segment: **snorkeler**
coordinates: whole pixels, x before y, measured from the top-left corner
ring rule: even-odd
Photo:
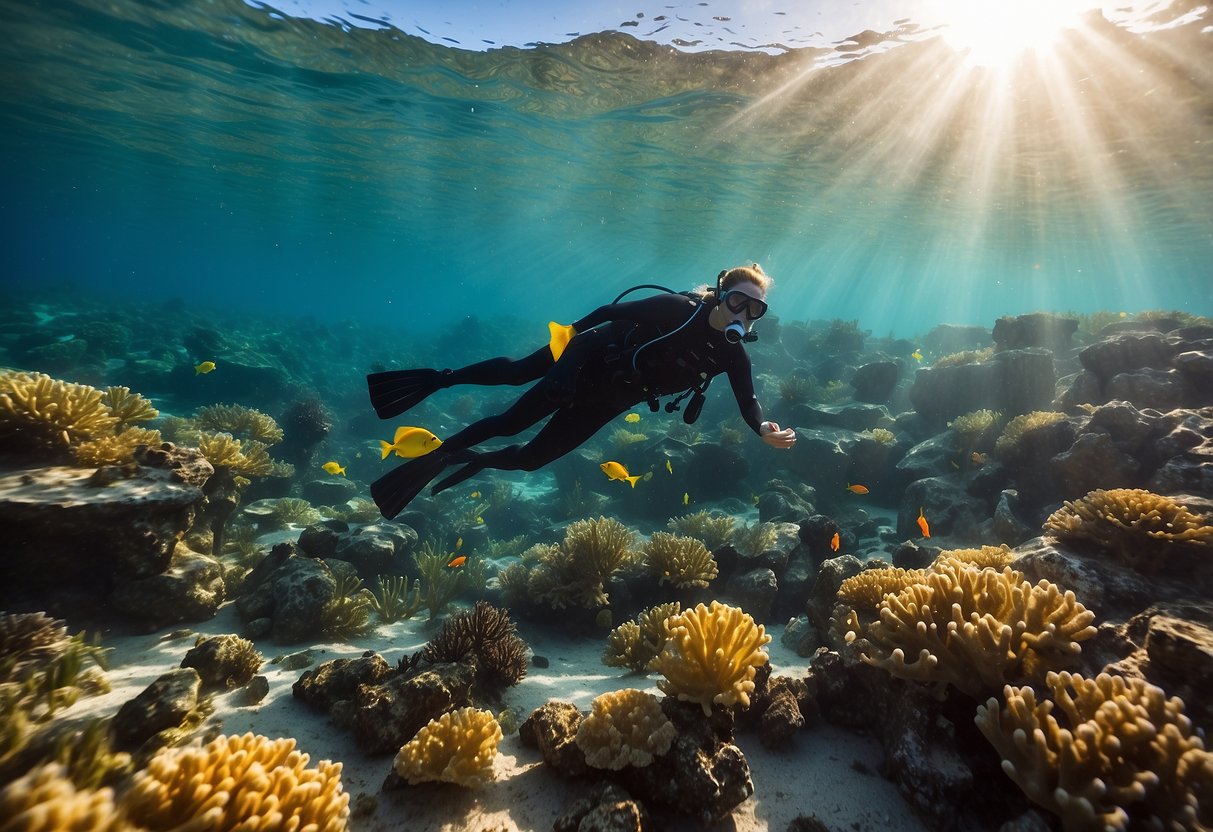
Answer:
[[[368,374],[370,398],[379,418],[392,418],[416,405],[433,392],[456,384],[517,385],[538,381],[505,412],[479,420],[447,439],[437,450],[404,463],[373,483],[370,491],[384,518],[393,518],[449,465],[463,466],[434,485],[433,494],[451,487],[487,468],[534,471],[578,447],[618,415],[645,401],[655,413],[659,396],[678,396],[664,406],[668,413],[678,409],[684,397],[692,397],[682,418],[690,424],[698,417],[708,384],[714,376],[726,373],[743,418],[766,443],[776,448],[790,448],[796,441],[795,431],[763,419],[744,343],[758,338],[749,329],[769,309],[764,297],[772,281],[756,264],[720,272],[715,285],[680,294],[671,291],[639,300],[606,304],[571,326],[576,333],[561,351],[555,329],[552,343],[519,360],[495,358],[455,370],[420,369]],[[547,417],[552,417],[530,442],[491,451],[473,451],[472,447],[493,437],[513,436]]]

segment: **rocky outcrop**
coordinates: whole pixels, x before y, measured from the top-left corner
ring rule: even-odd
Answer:
[[[1054,397],[1056,376],[1052,351],[1035,348],[1000,352],[985,361],[950,366],[921,368],[917,372],[909,396],[914,408],[933,431],[942,430],[948,421],[962,414],[983,409],[997,411],[1008,417],[1037,410],[1048,409]]]

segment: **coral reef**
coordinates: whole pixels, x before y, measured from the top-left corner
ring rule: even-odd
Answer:
[[[670,583],[675,589],[704,588],[718,575],[717,563],[704,543],[697,539],[657,531],[641,549],[647,570],[659,579],[659,583]]]
[[[848,615],[846,641],[867,640],[860,653],[864,662],[883,668],[898,677],[932,682],[947,682],[976,699],[1014,679],[1042,678],[1045,672],[1072,665],[1081,651],[1080,642],[1094,636],[1093,616],[1072,594],[1043,579],[1034,586],[1012,569],[977,568],[953,559],[934,564],[921,578],[895,594],[885,595],[879,606],[879,620],[864,626],[854,611]]]
[[[393,766],[395,773],[413,785],[426,782],[448,782],[467,787],[476,787],[493,778],[493,764],[503,732],[490,711],[466,707],[447,713],[431,721],[408,742],[401,747],[395,758]]]
[[[731,514],[712,514],[705,509],[693,513],[670,519],[666,526],[676,534],[692,537],[702,541],[709,551],[715,551],[729,542],[734,532],[736,520]]]
[[[649,667],[666,677],[656,683],[662,691],[681,700],[700,704],[705,715],[710,715],[714,704],[748,707],[757,667],[768,662],[767,654],[761,649],[771,640],[762,625],[756,625],[751,617],[740,609],[713,601],[710,607],[702,604],[665,620],[666,642]]]
[[[592,701],[590,714],[581,722],[576,734],[576,742],[585,755],[586,763],[593,768],[619,770],[629,766],[642,767],[650,764],[655,756],[666,753],[677,735],[676,729],[663,712],[657,698],[646,692],[629,688],[602,694]]]
[[[444,623],[438,634],[425,645],[420,654],[421,659],[431,664],[460,662],[472,656],[475,660],[477,683],[483,688],[497,690],[517,684],[525,676],[527,667],[527,646],[519,637],[507,610],[497,608],[484,601],[478,601],[473,609],[453,615]]]
[[[109,465],[121,465],[134,461],[136,447],[143,446],[156,447],[162,444],[162,438],[159,431],[135,427],[128,427],[115,434],[103,435],[80,443],[73,449],[76,461],[80,465],[88,467],[99,467]]]
[[[1016,554],[1005,544],[997,547],[984,545],[978,548],[943,550],[936,559],[939,564],[949,560],[956,560],[980,568],[991,567],[1000,570],[1010,565]]]
[[[1033,411],[1028,413],[1017,415],[1008,422],[996,442],[994,448],[996,454],[1004,460],[1013,457],[1024,437],[1033,432],[1067,420],[1067,416],[1063,413],[1052,411]]]
[[[179,667],[196,669],[203,684],[231,689],[244,686],[260,671],[265,659],[251,641],[234,635],[219,635],[211,637],[199,637],[192,648],[182,660]]]
[[[1053,700],[1038,701],[1034,688],[1005,686],[1002,709],[996,697],[979,706],[975,723],[1003,757],[1003,770],[1035,802],[1060,816],[1065,832],[1141,829],[1195,829],[1213,826],[1213,757],[1183,713],[1184,702],[1139,679],[1099,674],[1094,680],[1065,672],[1048,674],[1045,681]]]
[[[108,832],[136,832],[136,828],[125,821],[115,804],[113,791],[108,788],[97,790],[77,788],[62,765],[48,763],[37,767],[7,785],[0,793],[0,828],[25,832],[92,832],[99,829]]]
[[[226,433],[200,432],[193,443],[208,461],[217,469],[226,469],[236,475],[244,477],[268,477],[275,471],[274,463],[268,453],[267,446],[254,440],[241,441]]]
[[[66,452],[71,446],[92,438],[112,433],[121,421],[107,407],[102,392],[90,386],[61,381],[41,373],[2,371],[0,375],[0,452],[27,454],[33,452],[52,456]]]
[[[994,347],[981,349],[960,351],[942,356],[933,362],[932,367],[937,368],[942,368],[982,362],[989,360],[994,355]]]
[[[130,792],[122,799],[122,807],[132,822],[151,830],[169,830],[193,820],[206,818],[206,829],[219,831],[250,828],[245,824],[257,819],[257,828],[312,829],[318,832],[337,832],[348,828],[349,797],[344,791],[341,779],[342,764],[320,761],[315,768],[308,768],[309,755],[296,750],[294,738],[272,740],[249,733],[242,736],[218,737],[203,748],[163,749],[152,758],[146,770],[136,773]]]
[[[976,445],[986,432],[991,430],[1001,418],[1001,414],[988,409],[980,409],[960,415],[947,423],[947,427],[955,431],[959,436],[962,446],[967,448]]]
[[[240,440],[252,440],[267,446],[273,445],[283,440],[283,430],[271,416],[255,409],[241,405],[215,404],[199,408],[194,415],[193,420],[197,428],[204,431],[227,433]]]
[[[109,410],[111,414],[117,421],[117,429],[128,427],[132,422],[153,420],[158,417],[159,413],[149,400],[138,394],[132,394],[130,388],[122,386],[110,386],[102,396],[102,402]]]
[[[1044,525],[1045,532],[1060,539],[1091,542],[1109,551],[1127,564],[1143,572],[1152,572],[1164,565],[1168,554],[1186,548],[1208,549],[1213,546],[1213,525],[1173,498],[1159,495],[1143,489],[1098,489],[1075,501],[1068,501],[1048,518]]]
[[[411,590],[408,578],[403,576],[379,576],[378,581],[379,592],[371,595],[371,606],[383,622],[391,623],[412,618],[422,606],[422,596],[420,580],[413,582]]]
[[[593,609],[605,606],[610,602],[604,584],[617,570],[631,562],[636,555],[630,549],[634,536],[633,532],[617,520],[600,517],[575,521],[568,526],[563,541],[558,545],[538,544],[523,554],[523,566],[505,570],[499,578],[511,598],[533,604],[545,604],[555,609],[577,606]],[[523,579],[522,568],[526,569],[526,593],[524,598],[517,599],[517,590]]]
[[[734,533],[733,545],[742,556],[756,557],[774,546],[778,540],[778,530],[774,524],[765,522],[757,522],[751,525],[739,527]]]
[[[679,602],[670,602],[646,609],[633,621],[624,622],[608,635],[606,648],[602,657],[603,664],[613,667],[626,667],[637,672],[645,670],[663,647],[666,639],[664,623],[669,617],[679,614],[681,610]]]
[[[910,570],[894,567],[880,567],[865,570],[856,575],[842,581],[837,593],[838,598],[853,607],[873,611],[877,609],[886,594],[899,592],[905,588],[921,580],[925,574],[925,570]]]

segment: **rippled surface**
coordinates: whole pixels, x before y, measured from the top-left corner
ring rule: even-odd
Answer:
[[[858,318],[865,328],[913,333],[943,319],[989,324],[996,315],[1041,308],[1069,309],[1177,307],[1208,314],[1213,241],[1213,103],[1209,37],[1200,18],[1139,36],[1092,15],[1047,58],[1026,58],[1011,75],[971,69],[942,40],[906,31],[856,37],[860,59],[839,63],[837,50],[684,53],[617,33],[590,35],[559,46],[472,52],[432,44],[394,29],[357,29],[292,18],[230,0],[206,4],[104,3],[0,4],[4,159],[12,189],[3,214],[15,241],[6,255],[6,280],[73,279],[168,295],[238,292],[247,302],[371,317],[421,308],[427,317],[454,314],[443,303],[468,298],[525,315],[571,315],[640,280],[657,278],[685,287],[739,261],[759,260],[779,279],[779,312],[795,318]],[[510,288],[548,294],[521,300]]]

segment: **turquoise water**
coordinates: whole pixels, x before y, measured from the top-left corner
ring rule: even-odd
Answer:
[[[184,298],[188,303],[433,328],[469,315],[502,311],[538,321],[575,318],[633,283],[656,280],[681,289],[708,281],[723,267],[758,260],[777,280],[773,311],[790,319],[853,319],[872,332],[914,336],[942,321],[990,325],[997,316],[1041,309],[1080,312],[1161,308],[1213,313],[1213,88],[1207,20],[1179,5],[1155,17],[1165,28],[1139,33],[1090,15],[1047,55],[1028,56],[1009,72],[969,67],[946,41],[920,34],[849,61],[850,45],[770,54],[720,51],[689,54],[615,33],[583,37],[564,45],[479,52],[432,44],[403,32],[297,19],[233,0],[187,5],[117,1],[108,3],[0,3],[5,38],[0,50],[0,156],[5,184],[0,217],[6,232],[0,279],[7,288],[70,285],[69,291],[147,298]]]

